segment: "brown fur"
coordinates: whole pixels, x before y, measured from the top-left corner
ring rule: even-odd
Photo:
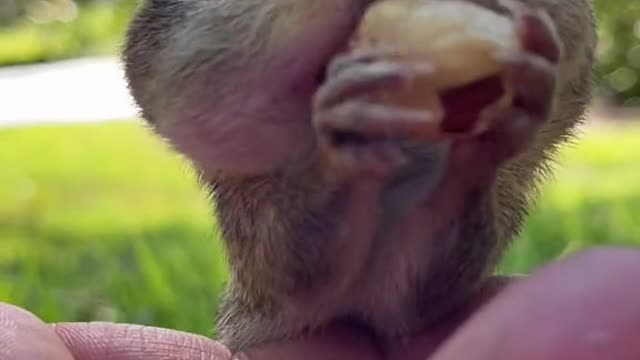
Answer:
[[[341,49],[368,1],[359,0],[146,0],[132,23],[124,55],[128,81],[144,117],[181,152],[192,159],[212,189],[220,228],[227,247],[232,274],[218,320],[218,336],[233,350],[310,331],[330,321],[342,318],[356,319],[370,326],[380,336],[406,335],[429,326],[460,305],[490,276],[505,249],[520,229],[539,182],[547,173],[557,147],[572,136],[591,98],[592,72],[596,39],[592,7],[588,0],[526,0],[526,4],[543,7],[552,16],[565,49],[560,68],[555,111],[530,148],[499,169],[493,186],[456,193],[446,187],[416,211],[405,213],[402,205],[440,174],[447,149],[427,144],[407,149],[412,161],[387,184],[371,182],[343,183],[335,179],[317,153],[311,119],[311,99],[328,58]],[[403,226],[376,225],[375,219],[393,219]],[[493,6],[494,0],[477,0]],[[356,220],[344,225],[345,218]]]

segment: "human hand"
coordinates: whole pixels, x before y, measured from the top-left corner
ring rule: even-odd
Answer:
[[[48,325],[27,311],[13,306],[0,303],[0,360],[143,360],[147,359],[160,360],[170,359],[191,360],[226,360],[230,358],[230,354],[224,347],[209,339],[195,335],[163,329],[124,324],[100,323],[76,323]]]
[[[636,249],[614,248],[603,248],[584,251],[544,267],[527,278],[510,285],[478,311],[461,327],[448,340],[431,360],[564,360],[569,359],[592,360],[640,360],[640,280],[640,252]],[[414,356],[405,356],[403,360],[426,359],[418,353]],[[416,345],[424,345],[424,340],[418,339]]]
[[[624,249],[601,249],[587,251],[541,269],[530,277],[510,285],[478,311],[461,327],[445,325],[442,329],[435,329],[407,342],[390,345],[385,360],[424,360],[439,346],[443,338],[448,338],[430,360],[534,359],[555,360],[578,358],[582,360],[601,359],[640,360],[640,344],[637,340],[640,327],[640,251]],[[97,323],[68,323],[48,325],[24,310],[0,303],[0,360],[174,360],[230,360],[232,355],[221,345],[204,337],[170,330],[123,324]],[[384,359],[371,344],[358,334],[337,330],[312,338],[269,345],[249,351],[247,355],[250,360],[279,360],[298,359],[313,360]]]

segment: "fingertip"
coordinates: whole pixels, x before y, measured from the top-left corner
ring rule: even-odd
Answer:
[[[23,360],[41,359],[60,360],[73,360],[72,355],[65,345],[56,335],[54,331],[41,320],[31,313],[25,310],[9,304],[0,303],[0,359]]]
[[[562,56],[563,46],[559,36],[554,22],[550,15],[540,7],[530,7],[521,2],[512,0],[498,0],[498,4],[512,14],[522,43],[523,50],[542,56],[549,61],[555,64],[559,62]]]
[[[530,360],[539,359],[553,360],[570,359],[594,360],[601,359],[635,360],[640,358],[640,345],[637,341],[637,335],[640,331],[640,284],[636,281],[640,275],[640,251],[618,248],[604,248],[585,251],[558,261],[511,285],[480,311],[445,345],[434,359],[443,360],[467,359],[470,349],[474,349],[475,360],[489,359],[493,360],[512,359]]]
[[[553,21],[547,13],[541,10],[534,11],[532,10],[520,14],[517,22],[523,49],[527,51],[541,56],[552,63],[557,64],[560,60],[562,52],[562,44],[557,35]]]
[[[557,73],[553,66],[543,58],[529,55],[523,55],[522,58],[511,57],[510,62],[506,62],[507,65],[504,72],[503,77],[505,85],[513,95],[512,106],[521,108],[538,117],[545,120],[553,104],[557,82]]]

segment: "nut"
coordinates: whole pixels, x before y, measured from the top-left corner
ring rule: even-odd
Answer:
[[[503,66],[495,57],[496,52],[503,51],[514,52],[521,47],[513,19],[471,2],[451,0],[382,0],[373,4],[365,14],[354,39],[353,46],[357,48],[375,48],[379,47],[393,49],[401,58],[396,60],[409,62],[424,59],[434,67],[434,71],[423,79],[418,79],[402,91],[380,94],[379,100],[399,105],[423,108],[436,112],[443,112],[437,95],[443,91],[468,85],[477,81],[501,74]],[[510,99],[509,91],[505,88],[505,95],[495,103],[507,104]]]

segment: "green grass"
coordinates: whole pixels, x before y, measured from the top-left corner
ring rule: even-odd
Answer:
[[[533,212],[521,237],[514,245],[503,263],[502,270],[506,272],[526,272],[556,257],[560,257],[591,246],[621,245],[626,246],[640,246],[640,147],[640,123],[618,127],[602,126],[588,128],[577,142],[566,147],[561,154],[554,176],[543,188],[542,196]]]
[[[211,327],[218,292],[226,275],[222,255],[215,237],[205,191],[200,190],[190,169],[144,129],[130,124],[110,124],[67,127],[49,127],[0,131],[0,299],[25,306],[48,321],[104,319],[168,326],[207,334]]]
[[[141,126],[129,123],[1,130],[0,135],[0,301],[8,301],[28,308],[47,321],[115,320],[170,327],[210,335],[217,297],[226,275],[222,251],[216,239],[215,225],[210,213],[206,192],[200,189],[190,168],[165,145]],[[579,144],[565,151],[555,180],[549,183],[523,235],[504,262],[503,271],[523,272],[552,259],[591,245],[612,244],[640,245],[640,223],[634,219],[640,211],[640,125],[623,129],[600,129],[589,132]]]

